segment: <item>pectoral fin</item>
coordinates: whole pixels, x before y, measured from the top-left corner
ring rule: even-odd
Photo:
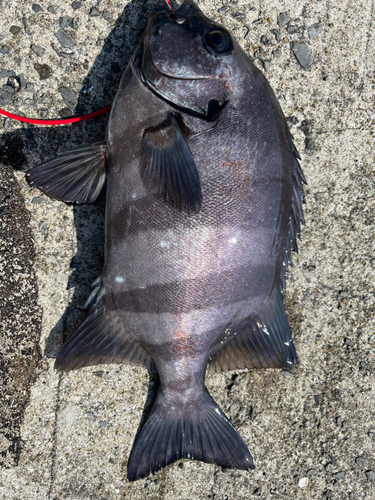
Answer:
[[[146,130],[143,137],[141,171],[142,180],[147,188],[173,206],[181,210],[199,211],[202,200],[202,195],[199,175],[192,154],[175,117],[171,115],[161,125]]]
[[[58,154],[56,158],[43,163],[31,169],[26,175],[26,179],[30,185],[39,189],[50,198],[66,202],[85,203],[93,203],[99,195],[103,186],[105,179],[106,157],[106,145],[103,141],[89,146],[79,148]]]

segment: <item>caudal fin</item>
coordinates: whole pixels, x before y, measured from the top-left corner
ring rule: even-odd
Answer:
[[[203,394],[202,399],[194,405],[177,408],[167,402],[161,391],[160,391],[148,417],[133,446],[129,460],[127,473],[129,481],[134,481],[155,472],[180,459],[186,458],[215,464],[228,468],[247,470],[255,468],[253,459],[247,447],[234,427],[212,399],[207,391]]]

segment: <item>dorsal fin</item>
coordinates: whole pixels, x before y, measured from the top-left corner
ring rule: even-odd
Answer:
[[[293,137],[288,130],[288,134],[293,156],[293,184],[292,205],[290,217],[289,228],[285,248],[285,254],[283,263],[280,274],[280,283],[281,289],[285,288],[285,281],[287,272],[289,265],[293,267],[292,258],[292,251],[298,252],[297,237],[299,237],[301,229],[301,224],[304,224],[303,208],[302,205],[305,201],[303,188],[303,184],[307,184],[306,180],[299,163],[300,156],[293,142]]]

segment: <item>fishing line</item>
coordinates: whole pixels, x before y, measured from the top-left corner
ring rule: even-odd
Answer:
[[[2,115],[17,121],[33,124],[40,125],[50,126],[55,125],[63,125],[68,124],[75,123],[87,120],[106,113],[110,111],[111,105],[105,108],[83,116],[64,119],[53,120],[49,120],[33,119],[24,117],[10,113],[4,110],[0,109],[0,115]],[[173,11],[173,7],[170,0],[165,0],[167,4],[171,11]]]

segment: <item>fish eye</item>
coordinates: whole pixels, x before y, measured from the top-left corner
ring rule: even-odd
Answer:
[[[216,30],[209,32],[206,36],[206,40],[209,46],[216,52],[220,53],[224,51],[228,48],[229,44],[228,38],[224,32],[217,30]]]

